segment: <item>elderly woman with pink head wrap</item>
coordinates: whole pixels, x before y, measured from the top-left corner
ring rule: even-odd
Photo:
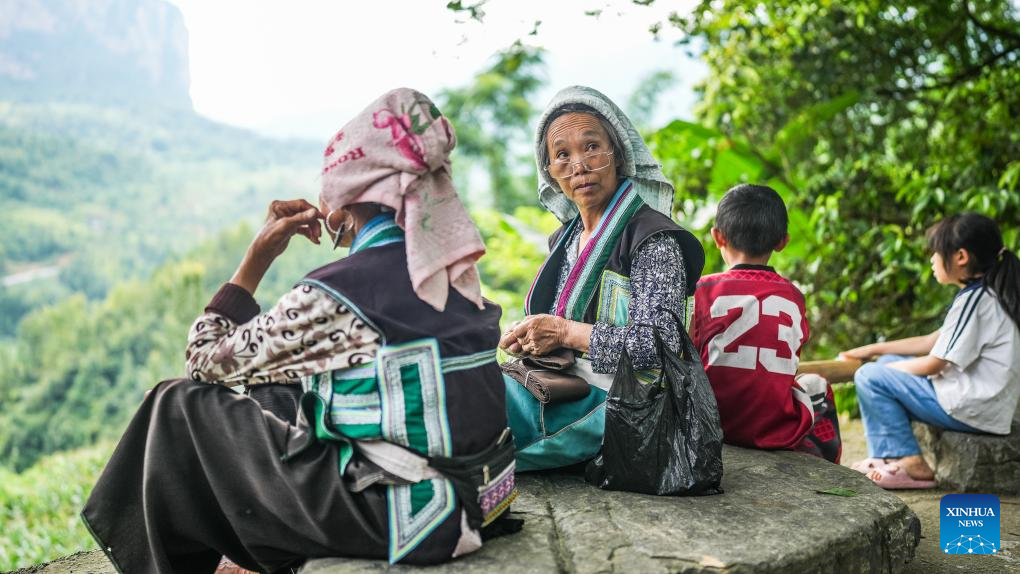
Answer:
[[[521,528],[506,511],[515,496],[513,442],[507,427],[503,378],[496,362],[500,309],[482,299],[475,263],[485,247],[451,184],[449,154],[456,144],[453,128],[428,97],[406,88],[384,94],[334,136],[325,151],[319,209],[304,200],[275,202],[233,278],[220,289],[191,328],[186,354],[188,379],[161,382],[146,396],[83,509],[82,518],[110,561],[125,572],[212,572],[224,555],[243,568],[271,572],[300,565],[306,558],[336,556],[379,558],[415,564],[438,563],[479,549],[484,539]],[[264,273],[297,233],[320,244],[322,221],[335,246],[349,246],[349,255],[309,273],[271,309],[263,313],[252,297]],[[251,397],[228,389],[245,384]]]

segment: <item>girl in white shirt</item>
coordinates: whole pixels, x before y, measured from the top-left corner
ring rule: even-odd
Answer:
[[[855,375],[856,390],[868,443],[869,458],[852,465],[885,489],[934,488],[934,472],[923,459],[910,425],[913,419],[951,431],[1008,434],[1020,394],[1020,261],[1003,243],[1001,233],[992,219],[976,213],[962,213],[946,218],[927,231],[933,271],[937,282],[961,287],[941,328],[931,334],[863,346],[840,354],[845,357],[863,359],[877,358],[876,362],[863,365]]]

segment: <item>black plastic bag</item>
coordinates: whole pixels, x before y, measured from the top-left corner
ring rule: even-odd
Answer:
[[[657,329],[655,335],[662,364],[662,375],[655,385],[637,381],[630,357],[624,349],[606,404],[604,440],[600,454],[587,465],[585,475],[587,481],[601,488],[659,495],[705,495],[722,493],[720,486],[723,473],[722,456],[722,433],[715,396],[690,337],[679,322],[683,357],[667,348]]]

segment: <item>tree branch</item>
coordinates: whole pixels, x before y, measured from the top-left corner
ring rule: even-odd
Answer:
[[[972,66],[945,80],[922,86],[909,88],[890,88],[876,90],[877,95],[887,97],[894,97],[908,95],[915,95],[924,92],[953,87],[980,74],[984,70],[990,67],[1003,58],[1020,49],[1020,42],[1002,51],[992,54],[976,65]]]
[[[1017,31],[1004,29],[983,22],[975,15],[971,9],[968,1],[964,0],[963,5],[967,18],[979,28],[989,34],[1008,38],[1020,43],[1020,35]]]

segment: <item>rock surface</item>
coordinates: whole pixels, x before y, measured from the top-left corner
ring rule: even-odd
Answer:
[[[920,423],[914,423],[914,430],[926,459],[935,471],[940,488],[966,492],[1008,494],[1020,494],[1020,409],[1013,422],[1011,435],[1001,436],[943,431]]]
[[[1002,504],[1001,545],[1003,551],[993,556],[946,555],[942,553],[939,544],[940,498],[953,491],[940,490],[898,491],[892,492],[913,510],[922,522],[922,538],[915,551],[915,557],[903,570],[903,574],[955,574],[959,572],[986,574],[1020,573],[1020,497],[999,495]],[[548,509],[536,505],[539,495],[532,496],[530,484],[533,479],[524,475],[525,492],[520,503],[514,505],[515,512],[520,511],[528,520],[527,529],[517,536],[491,541],[480,553],[432,570],[438,572],[467,572],[484,569],[500,572],[554,572],[566,570],[566,562],[561,566],[557,559],[560,546],[551,542],[559,537]],[[111,574],[115,572],[100,551],[81,553],[19,572],[54,574],[82,573]],[[841,420],[840,425],[844,443],[843,458],[846,465],[866,457],[867,453],[861,420]],[[340,570],[339,561],[322,560],[309,565],[309,571],[313,572],[312,567],[319,568],[319,574]],[[386,564],[379,562],[360,562],[354,572],[386,571]],[[672,534],[678,541],[688,537],[681,530]],[[732,464],[732,452],[726,450],[727,464]],[[809,524],[824,522],[823,517],[816,517]],[[732,477],[728,476],[726,480],[728,488]],[[734,494],[732,488],[724,497]],[[808,571],[820,571],[820,567]]]
[[[878,488],[861,474],[802,454],[790,452],[767,452],[725,447],[724,495],[693,498],[668,498],[598,490],[586,484],[579,474],[560,472],[520,475],[522,493],[512,510],[527,520],[523,532],[491,541],[480,552],[431,570],[457,573],[494,572],[569,573],[609,572],[758,573],[816,572],[901,572],[914,555],[921,527],[917,517],[899,498]],[[328,559],[310,561],[301,572],[305,574],[340,574],[417,570],[410,567],[391,567],[383,561]],[[100,552],[79,554],[25,571],[49,574],[77,572],[114,573]],[[817,493],[835,487],[852,489],[860,494],[852,498]]]
[[[521,475],[522,495],[512,509],[528,521],[522,534],[492,541],[481,551],[441,568],[449,572],[722,572],[735,574],[756,572],[899,572],[913,556],[921,528],[916,516],[899,498],[878,488],[859,473],[805,455],[789,452],[764,452],[727,447],[724,451],[724,495],[698,498],[667,498],[598,490],[584,483],[581,475],[556,472]],[[333,559],[310,561],[302,571],[306,574],[340,574],[387,571],[385,562]],[[850,488],[860,493],[855,497],[826,496],[816,491],[834,487]]]
[[[96,550],[89,552],[81,552],[61,558],[55,561],[17,570],[12,574],[117,574],[116,570],[101,551]]]

